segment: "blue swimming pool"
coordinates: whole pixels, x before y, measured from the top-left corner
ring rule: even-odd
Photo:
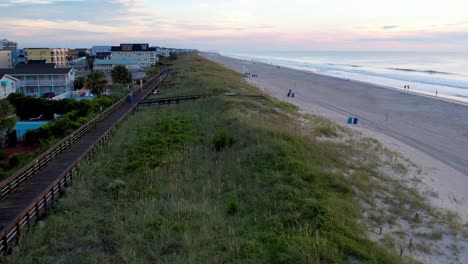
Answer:
[[[16,127],[14,129],[17,131],[18,139],[22,139],[25,133],[30,130],[34,130],[39,128],[48,123],[48,121],[20,121],[16,123]]]

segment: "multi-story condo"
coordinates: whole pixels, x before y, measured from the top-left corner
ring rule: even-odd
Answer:
[[[11,69],[13,66],[12,56],[12,52],[8,50],[0,51],[0,69]]]
[[[0,39],[0,50],[16,50],[17,48],[17,43],[6,39],[2,39],[1,41]]]
[[[54,92],[56,95],[70,91],[73,91],[73,85],[75,77],[75,73],[72,68],[56,68],[54,63],[50,63],[46,64],[19,64],[13,69],[4,69],[0,70],[0,74],[6,74],[19,80],[16,84],[16,91],[31,96],[40,96],[45,93],[50,92]]]
[[[26,54],[24,49],[18,49],[11,51],[12,53],[12,64],[13,69],[17,64],[23,64],[27,63],[27,59]]]
[[[120,46],[113,46],[111,50],[111,59],[116,60],[129,60],[136,61],[134,60],[140,61],[140,66],[144,68],[153,66],[157,63],[158,59],[155,47],[150,49],[149,44],[120,44]]]
[[[19,80],[8,75],[0,73],[0,99],[4,99],[5,98],[10,94],[15,92],[16,90],[16,84]]]
[[[48,63],[55,63],[57,67],[62,68],[68,67],[67,66],[68,49],[58,48],[52,48],[54,49],[46,48],[25,48],[26,58],[27,56],[28,61],[45,61]]]
[[[90,55],[91,56],[95,56],[99,53],[110,53],[112,48],[112,46],[94,46],[91,48]]]

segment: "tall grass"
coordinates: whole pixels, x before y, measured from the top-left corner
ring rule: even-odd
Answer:
[[[52,213],[24,237],[12,255],[1,261],[15,263],[48,263],[53,262],[114,263],[118,262],[147,263],[169,262],[174,263],[342,263],[356,262],[377,263],[400,263],[404,260],[367,239],[363,228],[358,222],[360,211],[355,192],[342,172],[353,169],[357,178],[368,173],[365,167],[353,165],[348,154],[353,151],[348,146],[336,141],[317,140],[317,137],[336,137],[340,132],[330,123],[313,122],[306,134],[300,128],[298,109],[271,99],[259,100],[247,98],[215,97],[187,104],[143,109],[127,120],[115,133],[111,141],[92,160],[83,164],[70,189],[55,207]],[[240,75],[193,55],[181,57],[174,66],[185,77],[177,78],[177,87],[162,89],[162,96],[201,93],[220,93],[230,91],[253,94],[259,92],[243,80]],[[223,142],[219,148],[216,142]]]

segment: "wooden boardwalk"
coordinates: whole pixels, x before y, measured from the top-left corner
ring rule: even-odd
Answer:
[[[132,103],[127,102],[123,99],[114,105],[112,110],[103,117],[97,119],[98,123],[90,123],[91,128],[81,128],[76,131],[84,130],[78,139],[74,140],[70,143],[64,142],[65,147],[60,149],[59,153],[52,156],[41,155],[35,163],[44,165],[35,170],[35,164],[29,164],[22,170],[35,172],[21,175],[21,181],[15,179],[16,174],[6,180],[14,183],[11,188],[4,183],[0,203],[0,255],[8,251],[15,244],[22,232],[23,233],[42,216],[70,182],[79,162],[96,152],[99,147],[107,141],[113,128],[135,110],[139,102],[151,93],[154,88],[159,85],[164,78],[157,77],[148,82],[142,91],[134,91]],[[73,139],[73,135],[69,135],[64,141]]]
[[[265,97],[261,95],[247,95],[237,94],[234,94],[230,95],[193,95],[185,96],[167,97],[148,99],[143,100],[138,103],[139,106],[144,106],[163,105],[167,105],[176,104],[195,101],[202,99],[213,97],[240,97],[258,99],[265,99]]]

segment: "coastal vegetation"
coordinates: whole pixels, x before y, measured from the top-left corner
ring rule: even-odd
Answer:
[[[264,99],[230,96],[225,94],[261,94],[259,90],[247,83],[241,75],[192,54],[179,57],[174,61],[172,82],[175,87],[162,87],[161,96],[204,94],[219,95],[184,104],[158,107],[142,107],[115,131],[112,138],[95,157],[83,163],[73,181],[73,185],[53,208],[52,212],[29,232],[11,254],[0,262],[17,263],[81,262],[86,263],[146,262],[197,263],[396,263],[414,262],[411,258],[399,256],[394,238],[383,236],[382,240],[389,243],[385,245],[370,241],[368,226],[362,219],[373,218],[377,227],[389,223],[385,213],[377,214],[379,207],[386,208],[384,204],[376,204],[373,198],[380,191],[384,198],[395,188],[401,199],[387,202],[392,210],[400,210],[400,216],[410,219],[415,226],[421,223],[418,219],[412,219],[409,213],[427,206],[422,198],[403,185],[396,186],[397,181],[383,174],[379,169],[385,167],[387,171],[405,173],[404,168],[412,166],[409,161],[402,161],[397,155],[370,139],[356,139],[348,129],[315,116],[302,115],[294,105],[276,100],[265,95]],[[435,240],[442,238],[441,231],[420,234]],[[415,247],[424,248],[424,243],[419,243]]]
[[[123,65],[117,65],[112,71],[111,73],[112,79],[114,83],[118,83],[124,85],[130,84],[132,81],[132,76],[128,69]]]
[[[0,150],[3,150],[5,147],[5,134],[2,132],[6,131],[8,132],[12,131],[16,123],[17,119],[15,113],[15,109],[14,107],[9,101],[5,100],[0,100]]]
[[[99,95],[103,93],[107,88],[108,83],[107,81],[106,74],[102,71],[91,71],[93,72],[89,73],[85,81],[85,86],[95,95]]]
[[[0,104],[10,104],[15,111],[11,112],[15,118],[7,120],[10,124],[10,127],[3,127],[8,131],[8,147],[15,148],[18,142],[17,133],[13,128],[17,120],[24,120],[41,115],[46,120],[52,120],[38,129],[27,131],[22,142],[22,146],[31,149],[28,151],[20,151],[9,155],[0,151],[0,157],[2,156],[0,163],[0,181],[16,172],[20,168],[48,149],[75,130],[90,120],[98,114],[126,95],[128,91],[120,85],[113,85],[111,88],[111,95],[102,95],[98,96],[91,101],[85,100],[77,101],[69,99],[65,99],[57,101],[40,98],[36,98],[17,93],[11,94],[5,99],[0,101]],[[54,119],[54,114],[61,115],[58,118]]]

